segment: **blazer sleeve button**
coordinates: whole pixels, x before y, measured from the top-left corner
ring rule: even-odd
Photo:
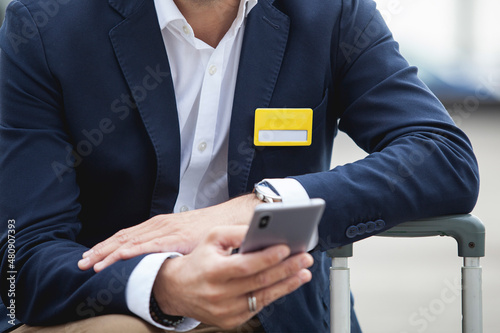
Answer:
[[[364,223],[360,223],[357,225],[358,231],[358,235],[362,235],[362,234],[366,233],[367,229],[367,225]]]
[[[376,226],[375,230],[380,231],[378,230],[382,230],[385,226],[386,224],[384,220],[380,219],[379,219],[375,221]]]
[[[366,231],[367,233],[371,233],[375,231],[376,229],[376,223],[372,221],[370,221],[366,223],[367,228]]]
[[[349,226],[346,232],[346,236],[349,238],[353,238],[357,236],[358,234],[358,230],[357,226]]]

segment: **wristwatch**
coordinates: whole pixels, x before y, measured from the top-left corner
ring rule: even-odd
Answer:
[[[255,184],[254,189],[254,191],[258,199],[262,201],[268,203],[279,202],[283,201],[281,197],[271,184],[264,180],[260,182]]]

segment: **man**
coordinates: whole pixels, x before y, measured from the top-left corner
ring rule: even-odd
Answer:
[[[406,220],[445,214],[470,212],[476,201],[478,189],[477,164],[466,136],[455,126],[440,103],[418,79],[415,68],[407,66],[373,2],[361,0],[328,1],[274,0],[125,0],[47,1],[22,0],[11,3],[1,32],[0,211],[2,221],[15,221],[15,300],[3,286],[2,299],[6,305],[14,299],[16,317],[30,325],[53,325],[105,314],[134,314],[159,327],[180,330],[194,329],[199,322],[226,329],[247,323],[256,331],[283,332],[317,332],[329,330],[328,262],[322,251],[370,236]],[[282,245],[249,255],[229,255],[240,243],[254,207],[261,202],[252,192],[255,183],[269,179],[283,202],[318,197],[326,200],[326,209],[319,227],[319,240],[313,252],[288,258],[288,249]],[[254,146],[255,110],[259,108],[312,108],[311,145]],[[328,171],[332,147],[337,125],[370,154],[366,159]],[[8,277],[8,240],[6,234],[2,239],[2,282]],[[353,314],[353,332],[360,330]]]

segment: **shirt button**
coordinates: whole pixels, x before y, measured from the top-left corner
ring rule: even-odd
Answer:
[[[189,207],[185,205],[180,208],[180,212],[185,212],[189,211]]]
[[[184,25],[183,28],[184,33],[187,35],[191,34],[190,33],[190,30],[188,26],[186,25]]]
[[[201,152],[203,152],[207,147],[207,143],[205,142],[201,142],[198,146],[198,150]]]
[[[212,64],[209,68],[209,73],[210,75],[214,75],[217,71],[217,66],[213,65]]]

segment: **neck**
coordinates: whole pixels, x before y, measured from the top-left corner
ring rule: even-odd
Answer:
[[[175,3],[193,29],[196,37],[214,48],[217,46],[231,26],[237,15],[241,0],[174,0]]]

